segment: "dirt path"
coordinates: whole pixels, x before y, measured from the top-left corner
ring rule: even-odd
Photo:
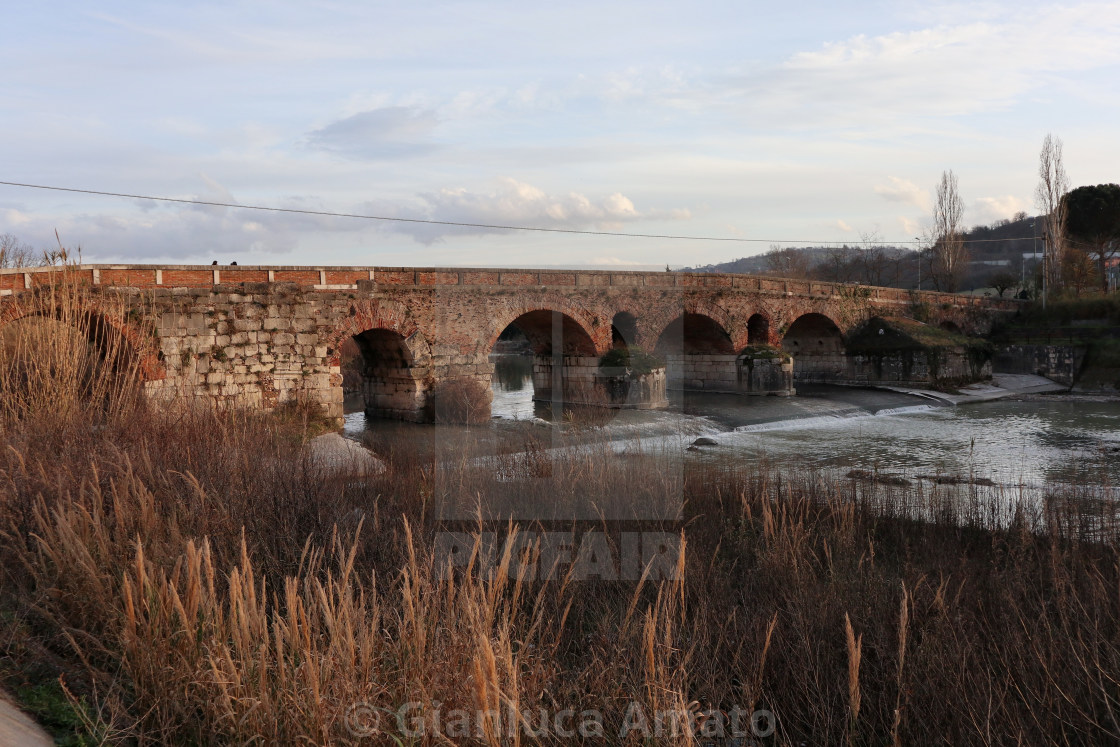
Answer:
[[[54,745],[54,741],[34,721],[15,706],[8,694],[0,690],[0,745],[7,747],[49,747]]]

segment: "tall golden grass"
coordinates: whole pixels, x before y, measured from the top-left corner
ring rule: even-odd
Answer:
[[[78,728],[88,739],[123,744],[697,744],[693,733],[619,736],[632,708],[690,715],[700,726],[735,708],[772,711],[778,730],[761,744],[1099,744],[1120,741],[1120,556],[1115,529],[1074,497],[1012,512],[988,504],[967,485],[918,490],[776,472],[759,465],[673,465],[656,456],[619,458],[606,450],[565,451],[494,464],[442,454],[441,475],[429,454],[401,447],[383,473],[361,482],[327,480],[305,454],[295,427],[265,415],[157,409],[111,395],[129,369],[98,359],[58,391],[82,393],[53,416],[49,402],[18,390],[43,379],[8,375],[0,436],[0,670],[8,681],[58,682],[85,704]],[[576,581],[569,573],[543,582],[529,572],[537,547],[519,555],[504,549],[488,568],[477,545],[474,564],[449,572],[437,550],[439,532],[453,525],[439,521],[435,503],[474,495],[487,532],[602,531],[616,541],[618,527],[685,533],[675,580]],[[514,501],[554,500],[568,497],[620,502],[630,521],[500,521]],[[460,710],[472,714],[470,732],[410,737],[396,730],[394,712],[410,701],[426,716]],[[540,712],[600,711],[605,738],[541,729]],[[84,344],[98,335],[60,333],[45,345]]]
[[[95,295],[66,267],[50,275],[49,281],[31,291],[5,300],[3,310],[5,324],[0,329],[0,411],[7,420],[13,417],[59,417],[64,419],[80,411],[88,412],[94,402],[101,411],[117,412],[136,403],[139,360],[122,332],[129,324],[123,299],[107,295]]]

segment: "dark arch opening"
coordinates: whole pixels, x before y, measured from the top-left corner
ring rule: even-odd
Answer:
[[[9,406],[37,408],[41,404],[60,408],[66,405],[98,403],[108,406],[122,403],[140,391],[137,386],[150,371],[149,364],[159,365],[154,359],[162,360],[162,352],[149,361],[142,360],[130,339],[110,321],[96,312],[69,307],[42,309],[11,320],[0,326],[0,394]]]
[[[569,371],[573,365],[584,368],[594,365],[596,352],[594,343],[590,336],[575,319],[559,311],[541,309],[527,312],[512,320],[501,333],[489,356],[494,368],[491,386],[493,400],[492,411],[496,416],[518,418],[534,415],[547,418],[551,413],[542,403],[566,405],[579,400]]]
[[[659,355],[686,355],[701,354],[734,355],[734,350],[730,336],[720,324],[706,315],[691,313],[685,313],[677,318],[666,327],[659,337],[655,350]]]
[[[762,346],[769,344],[770,324],[768,317],[759,313],[754,313],[748,320],[748,345],[755,346]]]
[[[403,336],[392,330],[371,328],[343,341],[341,347],[344,387],[353,392],[355,387],[360,395],[367,416],[406,420],[424,420],[423,384],[414,368],[414,361]]]
[[[942,322],[938,325],[940,329],[956,334],[962,334],[962,330],[955,322],[946,320]]]
[[[36,312],[15,318],[0,327],[0,335],[6,345],[27,344],[47,345],[62,344],[68,340],[70,344],[79,345],[84,342],[88,349],[97,359],[117,373],[130,373],[139,367],[139,354],[130,340],[115,325],[98,313],[84,310],[60,309],[56,312]]]
[[[844,352],[843,336],[838,326],[830,318],[818,313],[808,313],[796,319],[783,338],[781,347],[796,355],[818,355]]]
[[[591,356],[595,354],[595,345],[586,331],[571,317],[558,311],[544,310],[536,310],[521,314],[506,327],[516,327],[526,338],[532,351],[538,355],[550,355],[554,354]]]
[[[735,354],[730,336],[720,324],[705,314],[685,313],[674,320],[664,329],[658,339],[655,353],[665,361],[667,386],[673,389],[715,391],[734,391],[737,385]]]
[[[837,324],[828,317],[818,313],[811,313],[799,316],[789,328],[782,340],[782,348],[792,354],[794,361],[794,379],[801,381],[831,381],[844,379],[847,365],[846,350],[843,335]]]
[[[623,311],[616,313],[612,321],[612,346],[615,348],[626,348],[634,345],[637,337],[637,321],[634,315],[628,312]]]

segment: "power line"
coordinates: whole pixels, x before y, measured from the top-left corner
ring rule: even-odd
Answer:
[[[927,243],[917,240],[889,242],[856,240],[846,242],[807,240],[792,240],[640,233],[493,224],[396,217],[276,207],[114,192],[47,185],[0,181],[0,185],[32,189],[193,205],[219,207],[269,212],[416,224],[534,232],[633,238],[741,243],[796,244],[811,246],[831,245],[841,243],[887,245],[906,245]],[[1029,240],[1029,237],[1009,239],[969,239],[967,243],[993,243]]]

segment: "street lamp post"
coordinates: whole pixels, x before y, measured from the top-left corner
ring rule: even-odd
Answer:
[[[1047,277],[1048,273],[1047,256],[1044,242],[1044,248],[1042,262],[1042,295],[1043,309],[1046,309],[1047,295]],[[1037,246],[1038,240],[1038,235],[1036,229],[1036,223],[1032,220],[1031,222],[1033,247],[1032,251],[1033,257],[1038,258],[1038,250]]]
[[[1048,244],[1046,230],[1044,225],[1043,230],[1043,284],[1042,293],[1043,311],[1047,306],[1048,284],[1048,279],[1050,259],[1050,253],[1048,250]]]
[[[918,274],[917,272],[918,280],[917,289],[921,291],[921,264],[922,254],[921,239],[918,237],[914,237],[917,245],[917,258]]]

